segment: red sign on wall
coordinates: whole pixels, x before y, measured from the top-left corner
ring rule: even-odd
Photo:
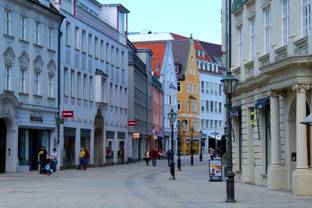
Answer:
[[[136,121],[134,120],[129,120],[128,122],[128,126],[135,126],[136,125]]]
[[[73,111],[62,111],[62,117],[65,118],[73,118],[74,115]]]

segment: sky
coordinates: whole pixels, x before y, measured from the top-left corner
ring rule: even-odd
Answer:
[[[214,43],[221,43],[221,0],[98,0],[102,3],[120,3],[126,7],[130,12],[128,16],[129,32],[140,32],[149,30],[153,32],[172,32],[189,37],[192,32],[193,38]]]

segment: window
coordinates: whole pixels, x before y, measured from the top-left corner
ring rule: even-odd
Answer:
[[[205,110],[205,101],[203,100],[201,100],[201,111],[204,112]]]
[[[20,92],[22,93],[26,93],[26,69],[24,68],[20,68]]]
[[[217,128],[218,122],[216,119],[214,122],[214,129],[217,129],[218,127]]]
[[[110,105],[113,105],[114,104],[113,99],[113,83],[110,83]]]
[[[206,104],[206,112],[209,112],[209,101],[207,99]]]
[[[75,27],[75,49],[78,49],[78,51],[80,46],[79,33],[79,28],[77,27]]]
[[[40,45],[40,22],[36,21],[35,30],[35,43],[38,45]]]
[[[240,65],[240,61],[242,57],[242,27],[238,28],[238,32],[237,30],[238,36],[237,36],[238,38],[237,43],[238,45],[237,50],[238,48],[237,55],[237,64]]]
[[[53,49],[53,29],[54,28],[50,27],[48,29],[48,47],[51,49]]]
[[[100,60],[103,61],[104,59],[104,42],[102,39],[100,42]]]
[[[85,101],[88,99],[88,82],[87,84],[88,80],[87,76],[88,75],[84,74],[83,79],[83,97]]]
[[[111,46],[111,65],[114,66],[114,46]]]
[[[201,119],[201,129],[204,129],[204,125],[205,121],[204,119]]]
[[[22,40],[26,40],[26,18],[23,16],[21,16],[20,22],[21,20],[20,24],[21,22],[21,38]]]
[[[71,36],[70,29],[70,23],[68,22],[66,22],[66,43],[69,47],[70,45],[70,34]]]
[[[7,35],[11,35],[11,11],[7,10],[6,9],[4,13],[5,17],[4,16],[5,24],[5,34]]]
[[[98,50],[98,39],[96,36],[94,39],[94,54],[95,58],[98,58],[99,57]]]
[[[120,49],[116,48],[116,56],[115,54],[116,58],[115,56],[116,60],[116,65],[115,63],[116,67],[119,67],[119,50]]]
[[[124,51],[122,51],[121,54],[121,63],[120,63],[122,70],[124,67]]]
[[[213,129],[213,120],[210,120],[210,129]]]
[[[210,93],[212,96],[214,92],[214,88],[213,90],[214,87],[214,83],[210,82]]]
[[[290,19],[289,14],[289,0],[282,0],[282,35],[283,45],[286,45],[288,43],[289,37],[289,17]]]
[[[214,112],[217,113],[218,111],[218,102],[215,101],[214,106]]]
[[[190,109],[190,100],[186,100],[186,111],[189,111]]]
[[[206,82],[206,94],[209,94],[209,82]]]
[[[204,93],[204,83],[206,82],[202,81],[201,82],[201,92]]]
[[[196,112],[197,110],[196,105],[197,107],[197,104],[195,100],[193,100],[192,103],[192,112]]]
[[[213,101],[210,101],[210,112],[213,112],[214,108],[213,107]]]
[[[75,98],[73,97],[75,97],[75,92],[74,92],[76,87],[75,84],[75,71],[73,70],[71,70],[71,74],[70,87],[70,91],[71,97]]]
[[[209,120],[205,120],[205,128],[208,129],[209,129]]]
[[[179,112],[181,109],[181,101],[179,99],[177,102],[177,108]]]
[[[66,68],[64,68],[64,84],[63,82],[64,88],[64,96],[69,96],[69,86],[68,88],[69,80],[69,74],[68,76],[69,70]]]
[[[222,111],[222,104],[223,103],[219,102],[219,113],[223,112]]]
[[[92,36],[90,33],[88,36],[88,54],[92,56]]]
[[[179,82],[177,82],[177,91],[180,92],[181,88],[181,83]]]
[[[80,99],[82,98],[82,94],[81,85],[82,82],[81,77],[81,72],[77,72],[77,84],[76,82],[77,86],[77,98]]]
[[[110,44],[106,43],[106,52],[105,50],[106,54],[106,62],[109,63],[109,45]]]
[[[223,85],[219,84],[219,96],[223,95],[222,94],[222,86]]]
[[[172,103],[171,95],[168,95],[169,101],[169,105],[173,104]]]
[[[85,54],[86,50],[86,31],[82,30],[82,42],[81,40],[82,44],[82,52],[84,52]]]
[[[193,85],[191,83],[189,87],[189,92],[192,93],[193,87]]]
[[[101,85],[101,89],[102,95],[101,93],[102,101],[106,100],[105,99],[105,78],[102,78]]]
[[[250,59],[253,59],[255,57],[255,53],[256,35],[255,21],[255,17],[253,15],[252,19],[251,17],[249,21],[250,29]]]
[[[93,101],[93,78],[91,75],[89,78],[89,101]]]
[[[311,24],[310,15],[311,17],[311,9],[310,0],[303,0],[302,11],[302,29],[303,37],[308,36],[309,34],[309,32]]]
[[[189,85],[190,84],[186,83],[186,90],[185,88],[186,92],[187,93],[188,93],[188,89]]]
[[[264,9],[264,27],[265,35],[264,33],[265,49],[265,53],[269,53],[270,49],[271,35],[271,10],[270,6],[269,6]]]
[[[5,81],[5,85],[4,89],[9,91],[13,90],[10,88],[12,87],[11,78],[11,66],[7,65],[5,65],[5,75],[4,73]]]
[[[52,98],[53,96],[53,76],[50,76],[49,74],[48,79],[48,97]]]
[[[35,72],[34,75],[34,95],[40,95],[40,72]]]

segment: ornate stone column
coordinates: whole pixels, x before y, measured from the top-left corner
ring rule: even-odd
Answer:
[[[271,159],[271,163],[268,169],[268,188],[272,190],[287,190],[288,184],[284,181],[287,181],[287,168],[283,166],[281,166],[281,154],[280,131],[280,125],[279,96],[275,91],[271,92],[270,101],[270,108],[271,136],[271,154],[272,158]]]
[[[307,135],[306,126],[300,123],[306,116],[306,90],[310,89],[309,85],[300,84],[296,84],[293,88],[296,92],[296,169],[293,173],[292,182],[292,189],[295,195],[312,195],[312,171],[309,171],[308,166],[307,139]]]

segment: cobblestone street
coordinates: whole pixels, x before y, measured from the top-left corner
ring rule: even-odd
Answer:
[[[296,198],[289,192],[275,192],[269,191],[264,187],[248,185],[240,183],[236,183],[236,195],[237,203],[233,204],[224,203],[225,195],[225,183],[209,182],[207,157],[201,164],[196,156],[194,167],[188,166],[189,158],[183,158],[184,165],[181,172],[177,172],[175,181],[169,180],[169,171],[166,160],[159,161],[156,167],[148,166],[147,168],[144,163],[140,163],[100,168],[91,168],[86,171],[69,170],[58,172],[52,176],[42,176],[35,172],[28,174],[16,174],[12,175],[8,174],[0,176],[0,207],[7,208],[15,207],[32,208],[46,207],[64,207],[68,208],[93,207],[124,208],[132,208],[145,207],[149,208],[182,207],[186,208],[203,207],[284,207],[305,207],[310,208],[312,204],[312,198]]]

